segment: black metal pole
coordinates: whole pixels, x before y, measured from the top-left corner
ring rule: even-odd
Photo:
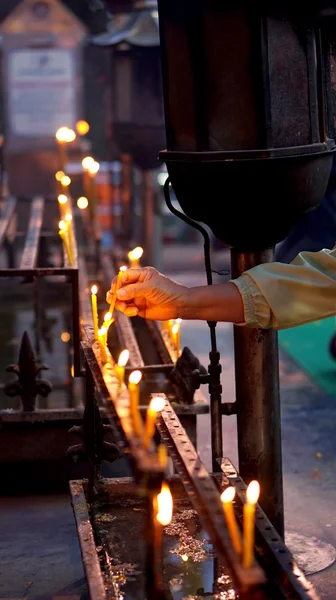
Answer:
[[[248,483],[253,479],[257,479],[261,487],[260,505],[280,535],[284,536],[283,492],[279,379],[277,333],[271,329],[260,329],[235,326],[234,331],[235,365],[238,439],[239,469],[242,478]],[[231,272],[234,279],[247,270],[261,263],[272,262],[274,254],[273,250],[241,252],[231,249]]]

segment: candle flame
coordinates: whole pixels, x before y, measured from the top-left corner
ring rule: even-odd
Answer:
[[[65,187],[69,186],[71,182],[71,178],[69,176],[65,175],[61,178],[61,182],[62,186],[66,186]]]
[[[68,143],[74,141],[76,137],[76,133],[71,129],[67,127],[62,127],[57,130],[57,131],[55,135],[56,139],[60,142],[66,142]]]
[[[121,266],[119,270],[120,271],[125,272],[127,270],[127,266],[123,265],[125,266]]]
[[[232,502],[235,496],[235,492],[236,492],[235,488],[232,485],[224,490],[220,497],[222,502],[224,503],[228,503]]]
[[[129,377],[129,383],[134,384],[138,384],[140,381],[142,377],[142,375],[141,371],[137,370],[131,373]]]
[[[104,321],[106,322],[110,320],[112,317],[112,316],[111,312],[107,312],[104,317]]]
[[[107,331],[106,327],[102,326],[102,327],[98,329],[98,335],[100,336],[104,336],[107,332]]]
[[[258,482],[259,481],[254,480],[252,481],[251,481],[247,488],[246,495],[246,496],[248,503],[252,504],[256,504],[259,498],[260,490],[260,486]]]
[[[62,230],[66,228],[66,224],[64,220],[60,220],[62,221],[59,221],[59,229]]]
[[[154,412],[158,412],[162,411],[165,406],[165,402],[163,398],[159,396],[152,398],[149,405],[150,409]]]
[[[86,209],[87,208],[89,203],[87,198],[83,196],[83,197],[78,198],[77,203],[78,208],[82,209]]]
[[[60,194],[58,197],[58,202],[61,204],[66,204],[68,200],[67,196],[64,194]]]
[[[167,483],[163,482],[162,484],[161,491],[158,495],[157,498],[158,511],[156,517],[160,524],[164,526],[168,525],[171,522],[173,510],[173,499],[169,487]]]
[[[91,288],[91,293],[93,294],[97,294],[98,290],[97,286],[95,285],[94,284]]]
[[[96,161],[93,160],[93,162],[91,162],[88,168],[89,173],[92,175],[96,174],[99,170],[100,168],[100,164]]]
[[[76,129],[79,135],[85,135],[89,132],[90,128],[89,124],[84,120],[79,120],[76,124]]]
[[[128,258],[131,260],[137,260],[141,258],[143,254],[144,251],[142,247],[138,246],[128,253]]]
[[[129,359],[129,351],[126,349],[121,352],[121,353],[118,360],[118,366],[123,367],[125,367]]]
[[[176,323],[181,324],[182,323],[182,319],[181,318],[177,318],[179,319],[176,319]]]
[[[180,556],[182,557],[181,558],[183,562],[187,562],[189,557],[187,556],[189,555],[184,554]]]
[[[63,176],[65,175],[63,171],[58,171],[57,173],[56,171],[55,177],[57,181],[61,181]]]
[[[82,161],[82,165],[85,170],[89,170],[90,166],[95,162],[93,158],[90,156],[86,156]]]
[[[66,221],[71,222],[72,220],[72,215],[73,214],[70,213],[66,214],[65,219]]]
[[[175,336],[179,331],[180,325],[177,323],[175,323],[172,327],[171,331]]]

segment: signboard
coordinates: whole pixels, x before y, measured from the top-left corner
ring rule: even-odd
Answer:
[[[55,172],[59,170],[59,152],[55,137],[56,131],[61,127],[69,127],[74,129],[77,121],[84,118],[82,110],[83,102],[82,52],[87,30],[72,12],[59,0],[22,0],[1,24],[0,31],[2,38],[2,67],[4,106],[4,162],[8,177],[10,193],[17,196],[52,195],[56,193]],[[67,153],[71,160],[70,151],[75,155],[80,152],[79,140],[76,139]]]
[[[8,124],[11,136],[30,137],[29,138],[54,136],[57,129],[63,126],[74,128],[76,120],[76,98],[74,82],[75,78],[75,68],[73,51],[59,48],[51,49],[27,49],[11,50],[8,54],[7,79],[8,83]]]

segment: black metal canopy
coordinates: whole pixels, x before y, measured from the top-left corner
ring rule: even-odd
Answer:
[[[173,188],[184,212],[193,219],[206,223],[223,242],[240,249],[260,249],[272,246],[285,237],[293,224],[304,212],[317,206],[322,198],[328,181],[335,146],[333,90],[336,66],[329,22],[332,3],[313,3],[303,11],[295,3],[205,0],[158,0],[166,126],[168,150],[159,154],[166,163]]]

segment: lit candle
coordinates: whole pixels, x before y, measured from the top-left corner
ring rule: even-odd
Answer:
[[[107,361],[106,344],[106,333],[107,333],[104,327],[103,327],[98,330],[98,340],[99,344],[101,361],[104,363],[108,362]]]
[[[68,199],[66,195],[65,194],[61,194],[59,195],[58,196],[58,201],[59,205],[60,213],[61,218],[64,219],[65,217],[66,210],[66,206]]]
[[[129,379],[128,387],[130,399],[130,413],[135,435],[140,436],[142,433],[142,422],[139,408],[140,394],[139,383],[142,377],[142,374],[138,369],[130,374]]]
[[[173,343],[174,343],[176,351],[178,358],[180,355],[180,332],[181,324],[182,320],[177,318],[171,329]]]
[[[242,550],[242,546],[240,533],[236,519],[232,502],[234,498],[235,494],[235,488],[231,486],[226,488],[221,495],[221,499],[229,532],[232,544],[236,553],[241,554]]]
[[[68,242],[68,238],[66,226],[66,224],[63,220],[59,222],[59,235],[64,245],[68,259],[70,266],[72,265],[71,256]]]
[[[94,157],[89,156],[85,156],[82,161],[83,173],[83,191],[85,196],[90,200],[90,184],[89,169],[91,165],[95,162],[93,158]]]
[[[98,341],[98,319],[97,298],[97,293],[98,289],[96,285],[93,285],[91,289],[91,296],[92,314],[94,329],[94,339]]]
[[[139,268],[140,266],[140,258],[142,257],[143,253],[143,248],[139,246],[135,248],[127,254],[130,262],[130,267],[133,268]]]
[[[171,522],[173,513],[173,500],[171,492],[169,487],[167,483],[163,481],[160,493],[157,496],[157,509],[156,520],[163,526],[167,526]]]
[[[258,482],[254,480],[247,486],[246,497],[247,501],[244,505],[243,514],[243,531],[244,535],[243,550],[243,566],[246,568],[251,568],[253,562],[254,552],[255,519],[255,508],[259,498],[260,491],[260,487]]]
[[[78,120],[76,124],[76,130],[78,134],[78,135],[83,136],[87,134],[89,132],[90,128],[89,124],[84,120]]]
[[[76,133],[71,129],[67,127],[62,127],[57,130],[55,135],[58,145],[59,149],[60,161],[61,170],[64,171],[67,160],[66,157],[66,144],[74,141],[76,137]]]
[[[73,242],[72,219],[72,214],[68,213],[65,217],[65,223],[66,221],[68,240],[69,248],[71,259],[72,264],[74,259]]]
[[[61,181],[62,177],[66,174],[62,171],[57,171],[55,175],[55,177],[57,181],[58,185],[57,186],[60,192],[61,191],[62,191]]]
[[[66,194],[68,191],[68,187],[69,187],[71,183],[71,179],[69,176],[65,175],[64,174],[60,181],[62,189],[62,191],[66,196]]]
[[[158,445],[158,459],[160,466],[164,469],[166,469],[168,464],[168,453],[167,448],[165,444],[162,443]]]
[[[119,392],[121,389],[124,381],[125,367],[129,359],[129,352],[127,349],[123,350],[119,356],[118,363],[115,367],[116,376],[117,376],[119,384]]]
[[[121,285],[121,281],[123,273],[127,270],[127,266],[121,266],[118,273],[116,285],[112,298],[110,305],[109,312],[113,315],[115,305],[117,297],[117,292]]]
[[[78,208],[82,210],[85,210],[88,206],[88,199],[86,197],[82,196],[83,197],[78,198],[77,203]]]
[[[165,407],[165,402],[163,398],[158,396],[159,397],[153,397],[150,402],[146,412],[146,418],[144,434],[143,439],[143,444],[146,449],[148,449],[150,443],[154,435],[155,431],[155,425],[157,414]]]
[[[104,324],[103,326],[108,330],[110,326],[114,321],[113,317],[112,319],[112,314],[108,311],[104,316]]]
[[[99,170],[100,166],[97,161],[93,161],[89,166],[88,170],[89,192],[88,196],[90,200],[90,206],[93,217],[95,217],[96,213],[96,204],[97,200],[96,193],[96,186],[95,177]]]

